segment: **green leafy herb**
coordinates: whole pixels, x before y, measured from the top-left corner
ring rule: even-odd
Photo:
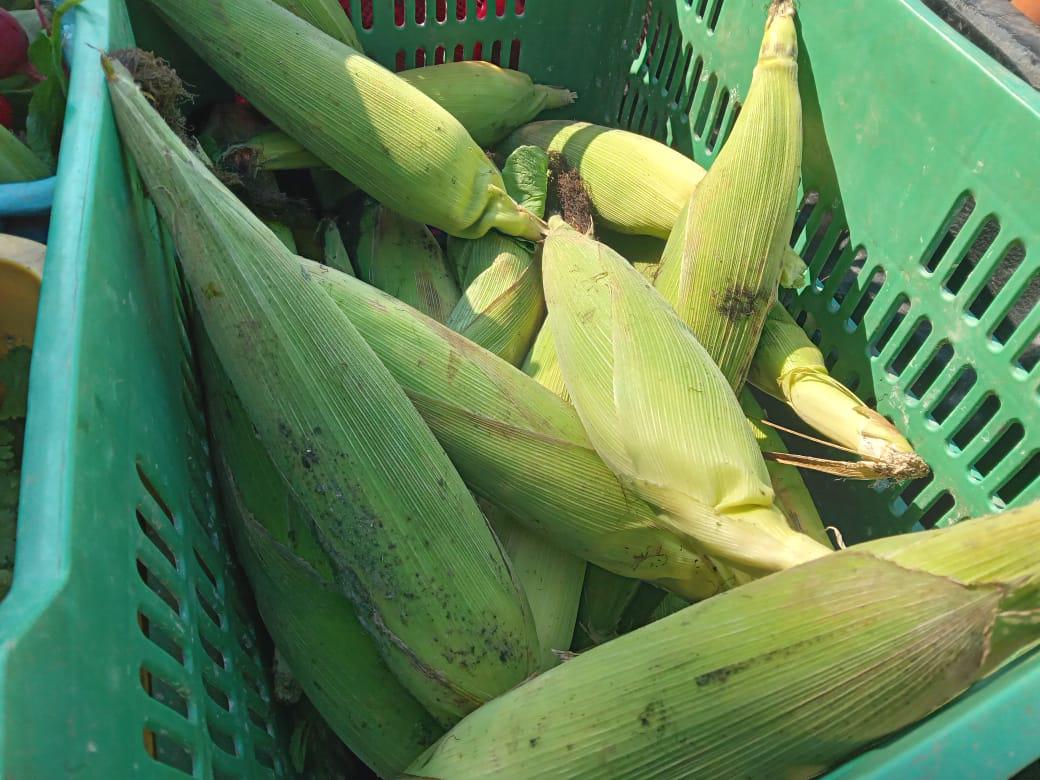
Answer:
[[[29,48],[29,61],[44,79],[33,87],[26,118],[26,142],[33,152],[53,169],[60,140],[68,91],[68,82],[63,61],[61,27],[62,17],[70,10],[80,4],[84,0],[66,0],[53,14],[50,34],[42,33],[33,40]]]

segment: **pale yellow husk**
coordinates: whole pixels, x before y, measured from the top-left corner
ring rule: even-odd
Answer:
[[[621,256],[553,216],[543,248],[543,274],[550,325],[557,348],[560,367],[570,396],[594,447],[627,490],[655,507],[659,523],[726,565],[752,575],[779,570],[829,553],[829,548],[791,529],[775,505],[767,471],[739,404],[715,363],[663,298]]]
[[[834,470],[844,476],[872,479],[912,479],[927,476],[929,467],[892,423],[872,409],[845,386],[830,375],[821,352],[784,308],[776,304],[770,311],[748,375],[748,381],[763,391],[787,403],[807,423],[833,442],[859,455],[859,463],[815,463],[822,470]],[[812,467],[813,460],[795,461]]]
[[[268,0],[148,0],[186,43],[258,110],[333,169],[380,202],[404,216],[460,237],[478,237],[492,229],[536,240],[544,230],[540,220],[517,206],[505,191],[502,176],[456,118],[422,92],[361,53],[321,33],[301,19]]]
[[[587,123],[565,120],[548,120],[528,124],[518,129],[499,145],[499,151],[508,154],[520,145],[534,145],[563,155],[569,165],[578,171],[590,194],[594,211],[593,224],[606,226],[618,232],[667,238],[680,211],[704,175],[704,170],[690,159],[661,143],[634,133]]]
[[[546,780],[597,780],[606,774],[620,779],[725,777],[814,778],[874,742],[921,719],[1040,642],[1040,524],[1036,505],[1024,511],[854,547],[788,570],[680,611],[586,653],[504,695],[464,720],[409,768],[408,776],[449,780],[501,777]]]
[[[781,12],[771,12],[746,101],[727,141],[676,222],[664,252],[655,284],[716,362],[736,392],[743,384],[769,310],[775,300],[795,216],[795,202],[800,176],[802,144],[801,106],[798,88],[797,39],[791,5]]]

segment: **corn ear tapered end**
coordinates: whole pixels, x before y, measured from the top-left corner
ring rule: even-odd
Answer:
[[[765,33],[759,55],[759,61],[771,59],[796,59],[798,52],[797,35],[794,23],[795,9],[793,0],[773,0],[769,10]]]

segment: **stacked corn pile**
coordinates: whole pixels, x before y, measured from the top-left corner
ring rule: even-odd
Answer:
[[[581,122],[531,119],[576,97],[486,63],[452,63],[396,76],[370,60],[333,0],[149,0],[180,36],[252,105],[213,113],[204,138],[186,143],[155,110],[154,86],[115,56],[102,55],[119,130],[177,247],[190,295],[225,515],[266,625],[293,678],[339,737],[381,776],[478,777],[811,776],[937,708],[1040,641],[1040,564],[1030,552],[1040,528],[1030,509],[835,551],[795,464],[861,477],[910,478],[928,470],[896,429],[829,376],[814,347],[777,304],[777,290],[805,270],[788,246],[802,161],[794,8],[789,0],[772,2],[749,95],[731,136],[709,171],[650,139]],[[821,434],[860,457],[855,461],[818,461],[785,451],[745,382],[787,403]]]

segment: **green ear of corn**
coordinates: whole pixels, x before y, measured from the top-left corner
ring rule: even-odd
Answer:
[[[830,549],[791,529],[775,506],[766,468],[741,409],[717,366],[667,303],[623,257],[553,217],[543,248],[543,272],[549,323],[556,343],[561,370],[575,407],[595,449],[628,490],[656,508],[659,523],[715,558],[748,574],[779,570],[828,553]]]
[[[445,324],[456,332],[514,365],[524,357],[543,319],[545,310],[539,266],[535,258],[536,248],[528,243],[493,231],[475,240],[448,238],[448,253],[463,282],[463,295]],[[489,505],[484,511],[503,543],[530,603],[539,637],[543,668],[550,668],[559,662],[559,653],[571,647],[586,562],[555,545],[552,541],[536,533],[499,508]],[[544,215],[548,177],[548,156],[537,147],[521,147],[508,157],[502,172],[508,193],[523,207],[540,218]]]
[[[665,240],[651,236],[621,233],[608,229],[596,228],[596,235],[598,240],[624,257],[636,267],[654,265],[659,264],[662,255],[666,244]]]
[[[658,528],[651,508],[625,491],[591,446],[573,407],[503,360],[397,300],[357,280],[301,258],[301,265],[349,318],[413,402],[471,488],[534,531],[549,538],[562,549],[617,573],[651,581],[692,598],[706,598],[727,586],[715,567],[668,530]]]
[[[785,2],[772,5],[757,65],[745,103],[729,138],[677,221],[668,242],[655,284],[716,362],[736,392],[743,385],[769,309],[776,300],[776,292],[795,216],[795,201],[800,174],[802,135],[800,101],[797,80],[797,45],[793,3]]]
[[[791,456],[785,462],[863,479],[913,479],[927,476],[930,470],[906,439],[891,422],[870,408],[850,390],[830,375],[821,353],[791,316],[777,304],[770,311],[748,375],[749,382],[763,391],[787,403],[807,423],[832,441],[859,454],[861,459],[858,463],[820,460]]]
[[[52,172],[47,165],[34,154],[23,142],[4,126],[0,124],[0,184],[24,182],[45,178],[51,176]]]
[[[363,208],[360,220],[358,242],[354,256],[358,278],[392,295],[440,322],[444,322],[458,303],[460,294],[440,246],[426,226],[403,217],[378,203],[370,202]]]
[[[519,126],[529,121],[543,111],[569,106],[578,96],[567,89],[535,84],[527,74],[481,61],[461,61],[403,71],[399,75],[436,102],[461,121],[477,144],[484,148],[492,146]]]
[[[310,524],[260,443],[205,334],[199,331],[197,342],[213,436],[216,471],[225,512],[239,558],[250,580],[261,615],[276,644],[306,695],[349,748],[383,778],[398,774],[443,732],[430,716],[392,674],[357,618],[353,607],[336,586],[332,566],[310,530]]]
[[[830,540],[812,498],[798,470],[792,466],[767,459],[766,466],[776,505],[783,514],[791,528],[807,535],[821,544],[831,546]],[[754,398],[749,389],[745,388],[739,395],[741,407],[750,424],[753,436],[762,452],[786,453],[786,446],[775,429],[763,422],[766,416],[764,411]]]
[[[539,219],[519,208],[506,193],[500,174],[453,116],[410,84],[353,49],[329,38],[296,16],[268,0],[148,0],[171,26],[210,66],[265,115],[332,168],[392,210],[421,223],[435,226],[452,235],[475,238],[494,228],[508,234],[537,240],[543,229]]]
[[[783,288],[800,289],[806,285],[808,268],[803,259],[789,246],[785,245],[781,265],[779,280],[779,286]]]
[[[259,168],[271,171],[326,167],[322,161],[285,133],[275,128],[253,136],[243,143],[232,145],[224,153],[225,155],[244,153],[250,154]]]
[[[587,640],[578,649],[604,643],[613,639],[618,635],[622,616],[635,597],[642,581],[618,576],[597,566],[589,565],[587,569],[582,589],[577,621],[579,629],[583,632]]]
[[[561,153],[569,165],[578,171],[589,192],[595,212],[593,219],[598,229],[602,225],[621,233],[636,234],[667,238],[680,211],[704,175],[704,170],[690,159],[663,144],[638,134],[587,123],[564,120],[550,120],[531,123],[517,129],[498,148],[507,155],[520,145],[535,145],[547,151]]]
[[[764,467],[769,473],[777,508],[782,512],[791,528],[802,532],[818,542],[830,546],[830,540],[803,479],[797,468],[767,459]],[[773,428],[762,423],[765,414],[749,391],[745,389],[739,395],[740,404],[751,425],[752,434],[762,452],[787,452],[783,441]],[[619,250],[615,250],[631,262],[632,256],[640,258],[639,247],[641,242],[660,241],[642,236],[623,236],[616,234],[612,238],[634,255],[630,256]],[[657,263],[636,261],[631,264],[653,285],[660,267]],[[793,258],[787,264],[789,268],[795,268],[798,262],[804,272],[805,265],[795,251],[788,251]],[[764,330],[769,331],[771,319],[767,319]]]
[[[512,364],[519,363],[527,353],[544,319],[545,313],[544,299],[541,289],[541,278],[534,247],[496,232],[490,232],[479,240],[449,239],[448,248],[450,263],[457,263],[467,268],[462,294],[446,322],[448,326]]]
[[[337,584],[355,605],[358,616],[396,676],[440,723],[449,723],[525,678],[534,668],[537,640],[528,607],[494,536],[455,469],[405,395],[344,314],[306,273],[275,236],[220,184],[204,164],[166,126],[122,66],[106,57],[103,61],[119,130],[178,249],[184,274],[212,344],[265,449],[313,524],[313,532],[334,566]]]
[[[539,639],[540,653],[539,671],[549,669],[559,663],[559,653],[570,650],[586,566],[584,561],[557,547],[515,520],[505,512],[492,505],[484,505],[485,514],[501,540],[530,604]]]
[[[1040,566],[1034,552],[1040,544],[1040,525],[1034,505],[1027,523],[1006,515],[851,548],[785,571],[695,605],[581,655],[498,698],[461,722],[408,770],[409,776],[458,780],[496,777],[582,780],[602,777],[607,765],[611,777],[816,777],[862,748],[926,716],[1040,641]]]
[[[554,336],[547,320],[542,325],[522,366],[523,371],[563,400],[569,403],[570,397],[559,364],[558,355]]]
[[[335,219],[327,218],[321,223],[320,228],[324,253],[324,264],[338,271],[351,276],[356,276],[351,259],[342,239],[341,233]]]
[[[535,258],[536,246],[492,231],[477,240],[448,238],[449,265],[455,268],[463,291],[461,298],[446,323],[449,327],[512,364],[517,364],[527,353],[544,318],[545,309],[539,265]],[[539,217],[544,215],[548,174],[548,159],[544,152],[535,147],[521,147],[510,156],[502,170],[508,193],[527,210]]]
[[[490,147],[516,127],[528,121],[542,111],[562,107],[570,103],[575,97],[569,90],[533,84],[528,75],[481,61],[461,61],[402,71],[397,76],[436,102],[458,120],[477,144],[483,147]],[[291,136],[279,130],[268,130],[247,141],[244,145],[255,150],[261,166],[273,170],[295,168],[325,168],[325,163]]]
[[[284,223],[272,220],[266,220],[263,224],[270,230],[286,249],[295,254],[297,251],[297,245],[292,230]]]
[[[274,0],[281,6],[329,36],[359,52],[363,50],[355,30],[348,16],[336,0]]]

